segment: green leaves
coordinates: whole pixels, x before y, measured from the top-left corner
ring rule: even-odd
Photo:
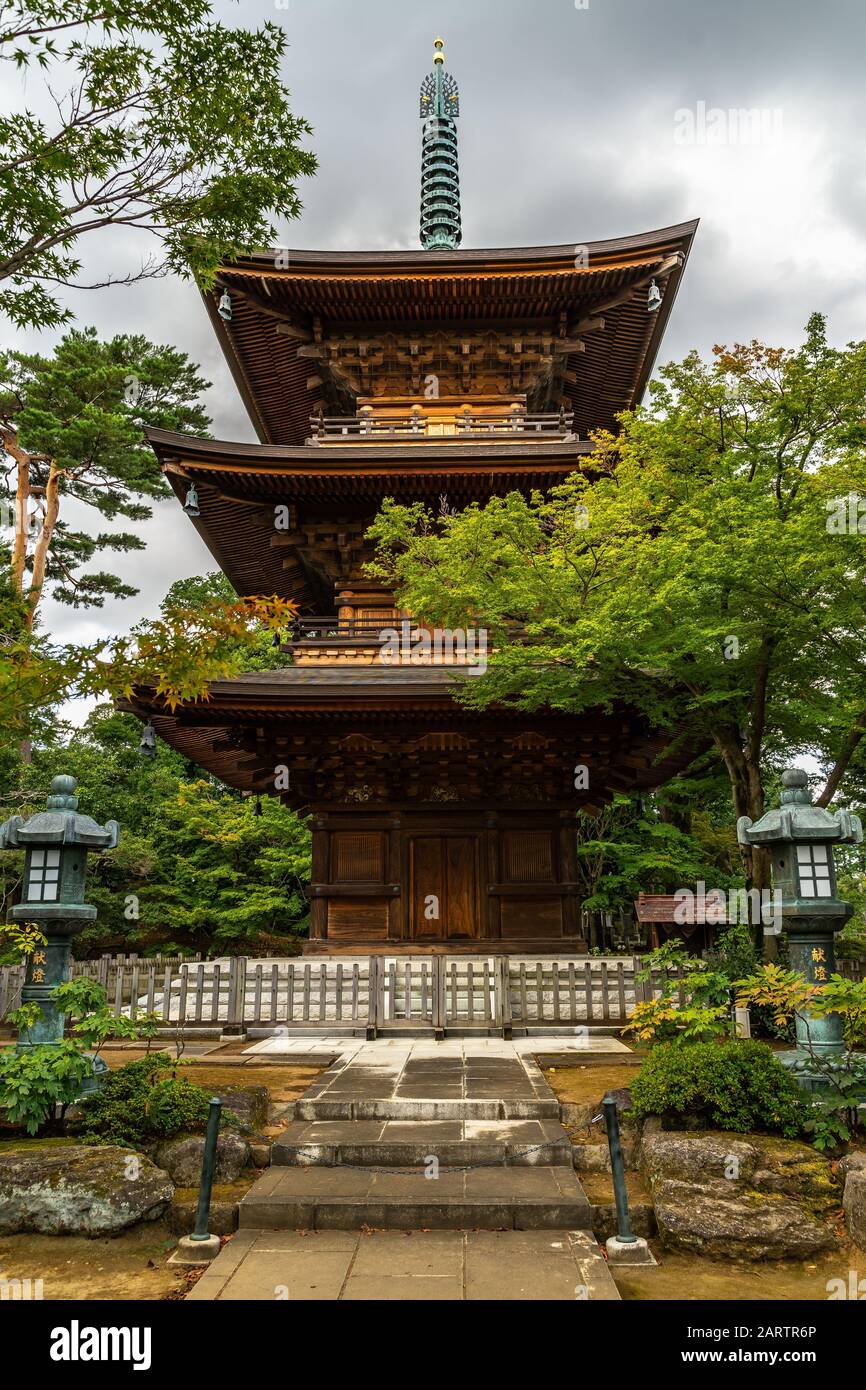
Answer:
[[[91,1071],[91,1060],[81,1054],[75,1043],[64,1042],[59,1044],[30,1047],[18,1052],[11,1048],[0,1052],[0,1109],[9,1123],[23,1125],[29,1135],[35,1135],[53,1112],[55,1106],[67,1105],[77,1098],[84,1081]]]
[[[828,531],[828,504],[852,492],[866,497],[866,343],[830,348],[821,317],[815,315],[799,348],[785,351],[757,344],[717,350],[711,364],[694,354],[661,370],[647,407],[622,416],[620,436],[597,435],[595,453],[549,497],[509,495],[445,520],[387,502],[370,533],[379,546],[375,573],[396,583],[399,601],[420,619],[443,626],[487,627],[493,647],[487,676],[468,682],[462,698],[478,707],[501,701],[520,709],[547,707],[575,712],[620,701],[641,711],[656,726],[714,750],[730,779],[737,815],[762,813],[762,767],[816,747],[827,765],[843,775],[866,727],[866,549],[856,528],[837,535]]]
[[[748,1133],[755,1130],[795,1137],[802,1131],[807,1112],[793,1080],[766,1044],[753,1041],[697,1042],[687,1047],[663,1044],[652,1050],[630,1088],[637,1116],[662,1115],[676,1128],[699,1121],[713,1128]]]
[[[202,1131],[208,1120],[210,1092],[176,1073],[176,1065],[166,1053],[155,1053],[120,1068],[108,1075],[99,1091],[82,1102],[81,1137],[85,1143],[111,1144],[142,1149],[150,1142],[171,1136],[180,1131]],[[232,1115],[223,1114],[223,1123],[231,1123]]]
[[[253,803],[201,781],[179,786],[174,797],[162,805],[154,831],[161,848],[162,884],[143,893],[144,914],[166,930],[201,946],[212,942],[217,950],[235,942],[267,940],[297,929],[307,914],[305,887],[310,875],[310,841],[305,825],[274,798],[262,797],[262,816],[253,815]]]
[[[22,73],[21,102],[0,116],[0,197],[5,211],[0,233],[0,273],[4,312],[18,326],[51,327],[69,318],[50,286],[75,283],[80,269],[79,242],[91,232],[111,226],[143,227],[158,239],[159,254],[123,279],[130,281],[161,274],[166,267],[210,287],[219,264],[243,251],[275,241],[274,219],[298,216],[297,179],[315,172],[316,160],[302,145],[311,132],[306,122],[292,114],[281,71],[287,43],[283,28],[268,22],[253,32],[215,23],[207,0],[106,1],[74,0],[66,5],[10,0],[0,19],[0,54]],[[24,106],[37,70],[56,88],[71,88],[52,124]]]

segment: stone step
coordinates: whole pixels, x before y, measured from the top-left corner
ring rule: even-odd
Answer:
[[[414,1122],[431,1121],[559,1120],[559,1105],[555,1098],[520,1099],[504,1098],[402,1098],[397,1096],[356,1099],[328,1095],[302,1098],[293,1104],[294,1119],[308,1121],[343,1120],[370,1120]]]
[[[495,1120],[459,1119],[408,1122],[399,1120],[339,1120],[295,1121],[275,1140],[270,1161],[277,1166],[321,1165],[326,1166],[415,1167],[424,1165],[430,1155],[444,1168],[481,1164],[527,1166],[569,1166],[573,1161],[570,1139],[561,1124],[554,1120]]]
[[[478,1167],[467,1170],[443,1169],[436,1178],[427,1177],[421,1167],[411,1174],[353,1168],[290,1167],[270,1167],[239,1204],[241,1230],[357,1230],[365,1228],[397,1230],[588,1230],[591,1224],[591,1207],[572,1167]]]
[[[346,1063],[337,1062],[313,1082],[294,1107],[295,1120],[454,1121],[559,1120],[559,1105],[538,1067],[528,1058],[485,1056],[404,1057],[386,1053],[380,1057],[359,1056]]]

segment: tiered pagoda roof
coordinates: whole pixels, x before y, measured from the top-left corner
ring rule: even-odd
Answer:
[[[275,593],[326,611],[331,595],[315,561],[316,535],[275,535],[273,507],[284,504],[340,519],[320,544],[333,547],[354,523],[355,544],[384,498],[464,506],[515,490],[549,487],[586,463],[593,429],[615,429],[617,413],[636,405],[645,389],[698,224],[691,222],[659,231],[585,246],[481,251],[359,253],[273,252],[243,259],[222,270],[215,293],[204,296],[214,327],[262,442],[253,446],[149,430],[149,438],[181,502],[193,482],[201,505],[194,524],[216,560],[242,594]],[[647,311],[648,286],[655,280],[664,298],[657,313]],[[227,293],[230,318],[217,306]]]
[[[422,396],[427,373],[456,376],[456,393],[471,398],[485,378],[500,376],[502,393],[525,392],[530,409],[559,408],[561,395],[574,413],[574,429],[582,439],[596,428],[615,428],[617,413],[638,403],[649,379],[698,224],[694,221],[625,238],[574,245],[497,250],[359,252],[269,251],[242,258],[221,270],[217,293],[204,296],[217,336],[261,442],[300,445],[310,436],[310,417],[320,409],[344,413],[378,381],[391,380],[391,396]],[[658,312],[647,313],[647,291],[654,279],[663,293]],[[229,291],[232,313],[229,322],[218,313],[221,291]]]

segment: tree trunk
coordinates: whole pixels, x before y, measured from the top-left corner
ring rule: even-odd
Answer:
[[[59,490],[60,472],[52,460],[49,467],[49,473],[45,491],[45,514],[41,531],[34,552],[32,578],[27,598],[28,606],[27,622],[28,630],[32,630],[46,574],[51,541],[59,513],[60,497]]]
[[[750,748],[744,749],[739,731],[729,726],[718,731],[713,738],[722,755],[729,775],[734,812],[737,820],[744,815],[754,822],[763,815],[765,799],[759,760]],[[762,847],[739,845],[747,889],[755,889],[760,893],[769,891],[771,883],[771,863],[768,851]],[[759,922],[758,931],[766,960],[775,960],[778,954],[776,939],[763,931],[763,925]]]
[[[10,426],[0,426],[3,447],[15,462],[17,470],[14,515],[14,539],[11,560],[11,574],[15,591],[24,599],[29,527],[28,503],[32,495],[31,469],[33,457],[18,444],[17,431]],[[48,549],[59,510],[59,475],[52,462],[51,467],[51,518],[49,526],[47,517],[37,547],[39,562],[38,578],[35,557],[33,578],[26,597],[27,609],[25,621],[28,632],[32,632],[33,625],[47,566]],[[32,741],[28,736],[19,742],[19,755],[25,765],[32,764]]]

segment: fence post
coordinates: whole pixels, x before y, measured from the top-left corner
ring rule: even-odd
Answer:
[[[623,1265],[656,1264],[655,1260],[650,1251],[646,1240],[634,1235],[630,1221],[627,1189],[620,1136],[617,1098],[609,1091],[603,1099],[602,1104],[609,1147],[617,1220],[617,1234],[607,1240],[606,1245],[609,1263]]]
[[[222,1028],[220,1040],[242,1040],[246,1038],[244,998],[245,994],[245,957],[231,957],[229,967],[229,974],[226,1019]]]
[[[444,1039],[447,1015],[446,996],[445,957],[434,955],[432,959],[432,1021],[435,1039],[439,1040]]]
[[[653,985],[651,976],[645,980],[639,982],[637,976],[644,968],[643,959],[639,956],[635,955],[634,960],[634,989],[635,1003],[651,1001],[653,996]]]
[[[510,991],[510,973],[509,958],[506,954],[499,959],[498,977],[499,999],[499,1015],[498,1022],[501,1027],[503,1040],[512,1040],[512,1015]]]
[[[195,1225],[192,1234],[181,1238],[177,1249],[169,1259],[169,1263],[192,1266],[207,1264],[219,1254],[221,1243],[219,1237],[208,1233],[208,1228],[213,1181],[215,1172],[222,1102],[216,1097],[211,1100],[202,1160],[202,1167]]]
[[[374,1040],[377,1035],[377,1030],[381,1016],[380,991],[380,977],[379,958],[372,954],[368,959],[368,1002],[366,1036],[367,1040]]]

